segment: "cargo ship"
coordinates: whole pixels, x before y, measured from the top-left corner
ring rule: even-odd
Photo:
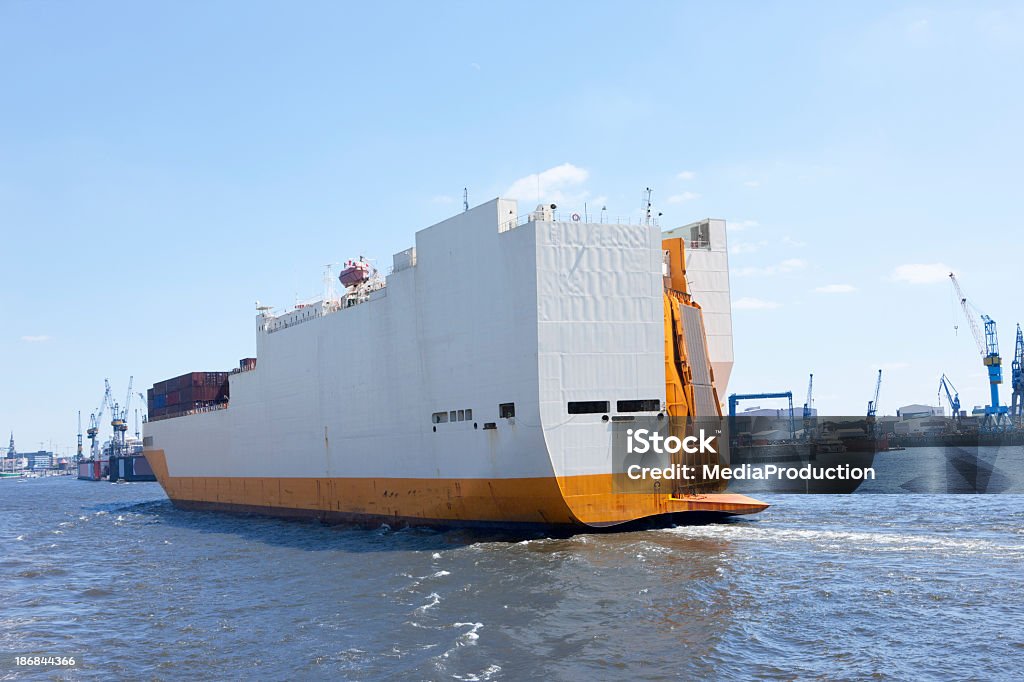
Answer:
[[[169,498],[180,508],[319,518],[324,521],[470,527],[615,528],[641,523],[659,524],[760,512],[767,504],[726,491],[722,480],[641,493],[617,492],[611,452],[612,427],[632,418],[722,416],[714,375],[731,369],[731,322],[727,293],[707,296],[715,311],[712,334],[707,331],[697,291],[728,284],[724,221],[707,221],[664,233],[647,219],[639,224],[593,223],[573,214],[562,219],[550,204],[520,216],[517,201],[498,198],[415,233],[415,246],[397,253],[386,277],[362,259],[347,262],[340,278],[344,291],[278,314],[265,305],[256,311],[256,357],[243,359],[231,373],[194,372],[155,385],[149,392],[149,419],[144,428],[144,452]],[[713,267],[699,279],[687,274],[688,262],[697,267],[701,250]],[[707,343],[726,334],[728,350],[710,358]]]

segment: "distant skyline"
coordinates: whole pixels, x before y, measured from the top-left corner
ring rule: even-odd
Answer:
[[[130,374],[138,391],[185,371],[230,369],[255,350],[255,300],[282,308],[320,292],[324,265],[365,254],[386,269],[393,254],[414,244],[414,233],[461,210],[463,186],[473,206],[499,195],[518,198],[524,214],[540,199],[609,219],[639,220],[643,189],[650,186],[665,230],[709,216],[728,220],[736,361],[728,393],[791,390],[802,405],[809,371],[815,374],[815,406],[821,414],[862,414],[873,394],[876,371],[884,369],[880,413],[911,403],[936,403],[940,374],[951,377],[967,410],[988,401],[987,377],[947,278],[954,269],[972,302],[997,320],[1006,377],[1001,394],[1007,403],[1015,327],[1024,320],[1024,305],[1014,295],[1024,240],[1020,201],[1024,108],[1024,7],[1018,3],[643,3],[395,3],[371,6],[336,3],[21,3],[0,3],[0,210],[2,303],[0,435],[13,433],[20,450],[74,446],[77,410],[86,426],[109,377],[116,400],[123,402]]]

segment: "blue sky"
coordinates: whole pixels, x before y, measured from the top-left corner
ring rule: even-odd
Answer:
[[[0,432],[14,431],[20,450],[73,445],[76,414],[96,408],[107,376],[121,402],[131,373],[138,389],[185,371],[229,368],[254,351],[254,300],[285,306],[320,291],[323,265],[363,254],[388,264],[393,253],[413,244],[413,233],[459,210],[464,185],[474,205],[511,190],[534,202],[538,172],[545,195],[571,207],[607,205],[609,216],[637,217],[642,189],[650,185],[665,228],[712,215],[731,222],[736,365],[729,391],[794,390],[801,403],[809,370],[815,372],[819,411],[861,414],[871,396],[876,368],[885,368],[881,412],[912,402],[935,402],[939,374],[950,374],[968,407],[988,398],[983,368],[942,272],[955,268],[970,298],[998,321],[1007,371],[1022,305],[1010,292],[1019,288],[1024,101],[1024,10],[1019,3],[391,3],[249,3],[0,2],[0,241],[3,319],[0,328]]]

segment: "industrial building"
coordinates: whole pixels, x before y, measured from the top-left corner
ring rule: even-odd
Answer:
[[[918,404],[912,404],[898,408],[896,413],[900,420],[905,421],[916,418],[933,417],[942,417],[945,409],[941,406],[934,406]]]
[[[39,471],[53,468],[57,461],[53,452],[44,450],[20,453],[17,451],[12,431],[10,435],[9,445],[3,458],[2,471],[12,472],[28,470],[33,471]]]

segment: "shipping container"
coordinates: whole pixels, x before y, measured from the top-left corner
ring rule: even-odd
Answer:
[[[227,401],[229,396],[229,387],[228,378],[231,372],[202,372],[192,372],[156,383],[148,392],[149,417],[154,420],[179,415],[203,407],[210,407]],[[251,359],[254,367],[256,359]]]
[[[193,400],[210,402],[217,400],[222,388],[220,384],[211,384],[193,389]]]

